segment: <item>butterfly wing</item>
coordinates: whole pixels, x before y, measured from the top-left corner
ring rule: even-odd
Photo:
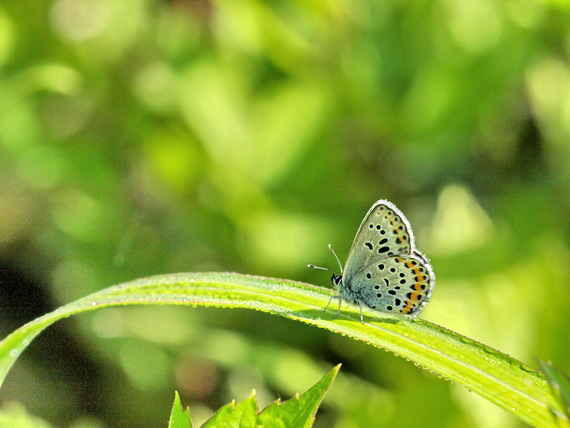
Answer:
[[[351,281],[344,283],[344,288],[341,292],[343,297],[350,295],[347,299],[355,303],[362,303],[371,308],[384,312],[401,313],[411,315],[416,315],[420,313],[430,299],[435,282],[435,278],[431,266],[424,255],[415,250],[414,255],[399,255],[386,257],[358,269],[352,277]]]
[[[435,282],[435,277],[428,259],[415,248],[413,232],[405,215],[391,202],[379,199],[370,209],[359,227],[350,251],[342,278],[341,294],[345,299],[355,303],[362,303],[369,307],[385,312],[394,312],[415,315],[419,313],[430,299]]]
[[[350,282],[359,269],[364,266],[373,265],[378,261],[384,258],[395,255],[411,255],[414,249],[414,237],[408,221],[402,212],[391,202],[384,200],[378,200],[370,209],[364,218],[358,230],[349,253],[343,274],[343,282]]]

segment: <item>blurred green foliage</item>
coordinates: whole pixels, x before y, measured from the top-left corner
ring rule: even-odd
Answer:
[[[570,5],[564,1],[506,0],[415,2],[351,0],[288,1],[224,0],[6,0],[0,4],[0,326],[2,337],[22,323],[88,293],[122,281],[158,273],[227,270],[327,283],[327,275],[304,268],[307,262],[336,267],[325,246],[330,243],[345,256],[363,215],[374,201],[383,197],[396,203],[412,221],[419,247],[431,257],[438,280],[432,301],[422,316],[500,349],[528,363],[537,355],[569,373],[568,310],[570,263]],[[387,353],[282,319],[252,312],[150,307],[107,310],[64,323],[61,329],[32,345],[10,374],[0,396],[3,402],[16,401],[56,426],[165,426],[174,388],[180,391],[183,404],[190,403],[195,424],[205,420],[221,405],[254,389],[262,406],[279,395],[307,389],[334,363],[345,363],[320,411],[316,426],[514,427],[519,423],[504,411]]]

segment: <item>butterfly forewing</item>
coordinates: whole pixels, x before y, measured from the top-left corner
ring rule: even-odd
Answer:
[[[406,218],[397,207],[387,200],[380,200],[373,205],[366,215],[357,232],[348,257],[343,276],[344,282],[351,281],[354,275],[364,266],[372,265],[384,258],[395,255],[411,255],[414,248],[414,240],[411,228]]]

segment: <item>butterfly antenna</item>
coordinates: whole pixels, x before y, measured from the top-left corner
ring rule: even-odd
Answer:
[[[331,244],[329,244],[328,247],[329,249],[332,253],[336,259],[338,263],[340,270],[341,276],[343,273],[343,268],[341,263],[338,257],[333,249]]]
[[[328,271],[335,273],[332,269],[327,268],[313,265],[311,264],[306,265],[311,268],[312,268]]]

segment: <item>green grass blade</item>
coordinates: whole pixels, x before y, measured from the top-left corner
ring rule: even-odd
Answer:
[[[570,427],[570,378],[559,369],[552,367],[551,363],[545,362],[539,360],[539,365],[547,380],[553,394],[559,405],[558,409],[555,408],[551,409],[552,416],[560,427]],[[562,408],[562,413],[558,410]]]
[[[407,317],[386,315],[364,309],[365,324],[360,323],[358,308],[345,306],[340,315],[332,320],[332,313],[324,313],[323,309],[332,294],[332,290],[298,282],[230,273],[192,273],[157,276],[133,281],[108,288],[64,306],[25,325],[0,342],[0,385],[12,365],[34,337],[53,322],[71,315],[107,307],[141,304],[165,304],[253,309],[278,315],[330,330],[390,351],[465,387],[518,416],[529,424],[539,427],[555,426],[549,410],[560,406],[551,393],[543,375],[515,359],[485,345],[426,321]]]

